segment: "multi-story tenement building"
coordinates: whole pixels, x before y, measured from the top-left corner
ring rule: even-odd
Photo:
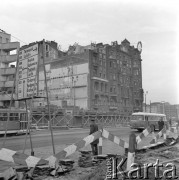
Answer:
[[[141,52],[135,47],[130,45],[130,42],[125,39],[120,45],[115,41],[111,45],[99,43],[100,44],[92,44],[88,46],[81,46],[77,45],[71,46],[66,54],[57,59],[54,59],[50,62],[45,59],[47,71],[48,86],[51,104],[55,104],[61,107],[64,102],[68,105],[74,105],[87,110],[91,110],[99,112],[115,112],[121,114],[130,114],[135,111],[142,111],[143,95],[142,83]],[[39,95],[45,95],[43,69],[40,67],[39,76]],[[36,103],[36,105],[44,105],[45,101],[39,99]]]
[[[16,98],[16,93],[15,89],[13,89],[14,80],[16,75],[15,74],[15,65],[12,65],[10,64],[17,61],[17,53],[19,49],[20,45],[20,43],[18,42],[11,42],[11,35],[1,30],[0,31],[0,108],[5,108],[9,107],[11,98],[12,91],[12,89],[14,93],[13,95],[13,99]],[[15,105],[15,101],[12,102],[12,107],[16,106]]]

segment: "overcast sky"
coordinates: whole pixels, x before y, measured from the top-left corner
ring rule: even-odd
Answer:
[[[57,0],[15,0],[7,0],[0,3],[0,29],[2,29],[13,36],[11,40],[16,41],[15,37],[21,40],[21,45],[44,39],[49,40],[54,40],[61,45],[62,50],[66,50],[70,44],[71,46],[76,42],[82,45],[87,45],[91,42],[101,42],[110,44],[113,40],[119,43],[126,38],[130,41],[132,45],[136,46],[138,41],[141,41],[143,45],[142,56],[142,62],[143,88],[145,92],[148,91],[147,98],[147,103],[151,102],[159,102],[164,101],[169,102],[172,104],[179,104],[179,76],[178,49],[179,43],[178,32],[178,19],[177,8],[179,5],[176,0],[149,0],[122,0],[109,0],[111,1],[99,0],[92,1],[86,0],[67,0],[63,1]]]

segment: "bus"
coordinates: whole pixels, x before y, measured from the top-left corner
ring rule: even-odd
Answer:
[[[148,126],[150,126],[152,129],[157,130],[159,129],[158,124],[158,122],[161,118],[164,122],[164,124],[168,124],[168,122],[166,118],[166,115],[164,114],[151,113],[141,112],[135,112],[137,113],[133,113],[130,120],[130,128],[133,129],[137,129],[139,131],[143,130]]]
[[[5,134],[6,129],[6,125],[9,115],[9,120],[7,128],[7,134],[17,134],[26,130],[27,128],[28,123],[26,115],[26,110],[22,109],[10,109],[12,110],[6,109],[0,109],[0,135]]]

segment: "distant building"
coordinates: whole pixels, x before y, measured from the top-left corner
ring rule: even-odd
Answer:
[[[14,80],[16,75],[15,72],[15,65],[12,65],[10,64],[17,61],[17,53],[19,49],[20,45],[20,43],[18,42],[11,42],[11,35],[1,30],[0,31],[0,108],[5,108],[9,107],[11,98],[12,91],[14,91],[13,98],[13,99],[16,98],[16,89],[13,89]],[[12,101],[12,107],[15,107],[15,101]]]
[[[67,105],[71,106],[75,105],[86,110],[90,110],[100,112],[109,112],[121,114],[130,114],[137,111],[142,111],[143,96],[142,81],[142,61],[140,53],[141,53],[138,49],[133,46],[131,46],[129,41],[125,39],[119,46],[117,42],[112,42],[111,45],[99,43],[100,44],[91,44],[87,46],[81,46],[77,44],[70,46],[68,51],[56,59],[54,57],[50,62],[45,58],[47,72],[48,88],[50,96],[50,102],[59,106]],[[45,96],[43,70],[41,66],[39,69],[39,76],[38,89],[39,95]],[[43,99],[39,99],[35,101],[35,106],[44,105],[46,103]]]
[[[151,103],[152,104],[146,106],[146,112],[158,113],[165,114],[167,118],[168,119],[179,120],[179,105],[171,105],[170,103],[166,102],[155,102]],[[143,106],[143,110],[145,113],[145,103]]]

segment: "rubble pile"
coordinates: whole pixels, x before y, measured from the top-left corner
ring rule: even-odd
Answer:
[[[137,153],[136,152],[135,163],[138,164],[141,168],[140,174],[141,176],[140,178],[136,178],[136,180],[142,179],[142,177],[145,177],[146,173],[144,170],[144,164],[151,164],[149,163],[155,164],[158,159],[160,163],[161,163],[165,162],[162,168],[159,168],[159,175],[162,176],[163,176],[164,171],[169,169],[169,167],[165,167],[165,166],[171,159],[175,159],[175,160],[171,162],[176,166],[176,176],[179,176],[179,159],[178,161],[179,155],[179,144],[175,143],[174,145],[172,142],[172,145],[166,146],[157,146],[156,149],[149,149],[146,151],[141,151]],[[104,179],[111,179],[106,177],[107,167],[107,162],[108,161],[104,160],[96,167],[92,173],[87,176],[87,177],[88,180]],[[155,168],[149,168],[148,167],[147,172],[148,179],[153,180],[155,180],[156,179],[155,174]],[[114,158],[118,157],[119,159],[118,163],[120,162],[121,158],[125,158],[127,156],[122,156],[114,154],[108,154],[107,159],[114,157]],[[123,177],[119,174],[117,178],[117,179],[121,180],[125,179],[125,177]],[[126,168],[126,162],[122,167],[123,170],[127,169]],[[172,141],[173,142],[174,142],[172,138],[169,142],[170,145]],[[128,178],[126,173],[125,172],[124,176],[126,175],[126,179]],[[134,173],[133,176],[135,176],[138,174]],[[98,157],[94,158],[97,159],[97,158]],[[164,177],[161,178],[164,179]],[[99,158],[100,160],[100,155]]]
[[[93,165],[96,166],[98,165],[107,159],[109,157],[106,155],[98,155],[94,157],[93,161]]]
[[[64,160],[60,160],[59,162],[63,170],[70,171],[74,168],[73,167],[74,161],[70,159],[62,159]]]
[[[90,151],[79,151],[81,152],[81,156],[79,158],[78,163],[79,167],[85,167],[83,168],[90,167],[93,165],[92,155],[92,152]]]

